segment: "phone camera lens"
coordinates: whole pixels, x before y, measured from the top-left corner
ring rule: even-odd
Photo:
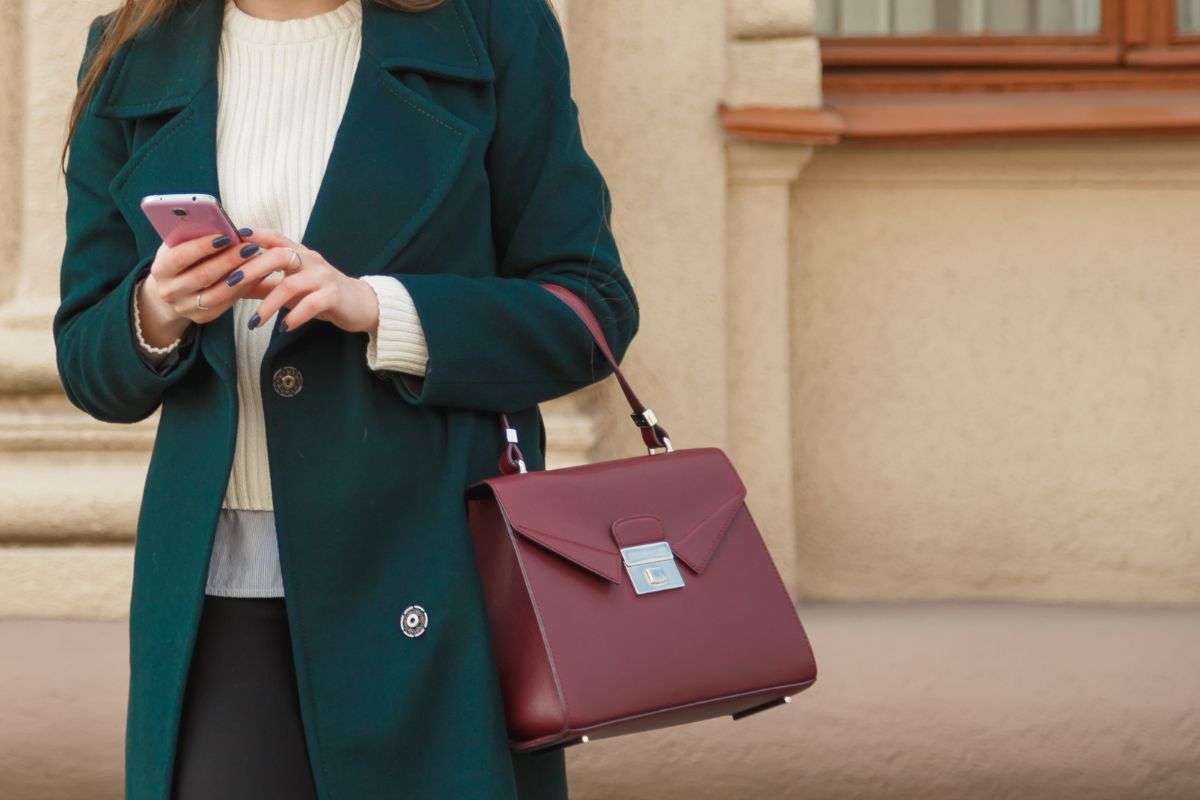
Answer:
[[[172,211],[173,214],[179,217],[187,216],[187,211],[183,208],[174,208]]]

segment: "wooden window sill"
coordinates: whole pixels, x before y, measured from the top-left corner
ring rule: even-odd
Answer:
[[[1125,63],[1137,66],[1157,67],[1190,66],[1200,65],[1200,45],[1194,43],[1163,46],[1152,46],[1130,49],[1124,56]]]
[[[1082,43],[1067,39],[1055,40],[1051,37],[1027,38],[1013,38],[1007,43],[964,43],[961,37],[936,39],[926,37],[917,39],[923,46],[914,46],[913,42],[843,38],[839,39],[821,38],[822,63],[827,67],[932,66],[1053,66],[1116,65],[1121,63],[1123,48],[1117,44],[1099,41]]]
[[[887,142],[947,141],[1020,136],[1099,136],[1145,134],[1200,134],[1200,88],[1132,88],[1052,89],[1009,91],[867,91],[826,89],[824,109],[769,107],[721,107],[720,116],[727,133],[737,138],[798,144],[827,145],[842,141]]]

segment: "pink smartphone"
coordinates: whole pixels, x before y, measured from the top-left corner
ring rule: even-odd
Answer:
[[[202,237],[228,236],[233,243],[241,241],[236,228],[215,197],[207,194],[170,194],[145,196],[139,205],[148,220],[168,246],[173,247],[183,242]]]

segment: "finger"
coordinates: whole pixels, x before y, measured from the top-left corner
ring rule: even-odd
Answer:
[[[217,318],[238,300],[247,297],[265,297],[269,290],[279,283],[283,276],[279,272],[269,274],[266,278],[254,279],[246,279],[238,283],[235,291],[226,282],[224,277],[197,293],[203,297],[205,309],[200,311],[197,307],[195,294],[181,300],[175,306],[176,312],[201,324]]]
[[[294,305],[301,297],[318,288],[311,280],[304,277],[304,273],[298,273],[284,278],[267,296],[259,306],[251,320],[253,324],[251,327],[255,327],[263,321],[269,319],[283,306],[289,304]]]
[[[280,233],[279,231],[270,229],[256,229],[247,234],[242,237],[244,241],[256,243],[260,245],[264,248],[287,247],[301,247],[298,243]]]
[[[168,247],[165,243],[160,247],[151,270],[155,275],[157,281],[163,282],[176,276],[200,260],[210,257],[215,253],[228,250],[234,242],[227,236],[205,236],[186,241],[173,247]]]
[[[231,305],[238,299],[254,296],[265,297],[267,293],[260,288],[263,281],[272,275],[278,275],[282,278],[281,270],[282,264],[286,262],[286,251],[282,254],[277,250],[260,250],[227,275],[218,275],[219,279],[210,285],[206,291],[206,304]],[[274,281],[271,286],[276,285],[278,281]],[[249,246],[258,247],[257,243]],[[208,299],[211,293],[212,301]]]
[[[160,282],[163,296],[171,302],[183,301],[203,290],[207,289],[225,278],[251,260],[261,256],[265,251],[258,244],[245,244],[239,247],[229,249],[217,256],[213,256],[195,264],[174,277]]]
[[[280,272],[274,272],[263,278],[257,281],[244,281],[250,286],[240,290],[239,297],[243,299],[265,299],[273,289],[274,290],[283,280],[286,276]],[[242,285],[243,284],[239,284],[239,289]]]
[[[331,284],[310,292],[296,303],[280,322],[280,329],[287,331],[295,330],[300,326],[331,307],[335,293],[335,289]]]
[[[245,280],[252,281],[258,281],[275,272],[285,272],[287,267],[293,258],[292,251],[289,247],[275,247],[268,249],[261,250],[258,255],[242,265],[228,275],[227,280],[230,286],[236,286]],[[257,243],[252,243],[246,247],[258,247]]]
[[[255,292],[266,292],[258,287],[266,278],[247,278],[240,280],[232,287],[228,282],[224,275],[215,282],[201,290],[198,294],[202,294],[206,308],[213,310],[209,312],[214,318],[222,313],[238,300],[248,296]],[[196,293],[179,301],[183,304],[192,304],[190,311],[195,311],[195,301]],[[255,257],[250,261],[257,261]]]

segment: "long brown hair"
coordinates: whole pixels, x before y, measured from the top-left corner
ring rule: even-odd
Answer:
[[[80,80],[78,90],[70,113],[65,140],[60,159],[60,168],[65,168],[67,152],[83,112],[95,91],[98,83],[117,50],[140,32],[168,16],[181,0],[123,0],[120,8],[115,11],[104,31],[102,38],[90,63]],[[417,12],[428,10],[440,5],[445,0],[368,0],[390,8],[404,11]]]

